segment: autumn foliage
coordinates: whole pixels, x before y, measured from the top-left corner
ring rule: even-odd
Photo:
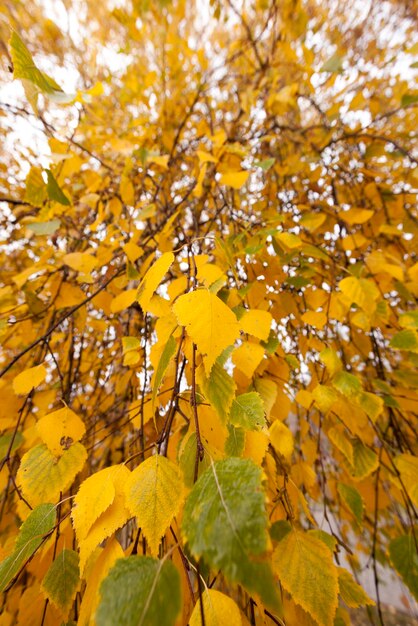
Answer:
[[[339,2],[335,0],[162,0],[30,2],[3,0],[0,7],[1,76],[0,135],[4,148],[0,169],[1,247],[0,326],[2,349],[0,360],[0,587],[3,592],[0,625],[158,626],[349,625],[352,608],[365,607],[376,624],[383,621],[382,605],[391,599],[380,578],[384,568],[392,570],[412,596],[418,597],[416,514],[418,503],[417,418],[418,358],[417,159],[415,150],[418,96],[413,81],[418,67],[414,2]],[[359,583],[365,567],[373,573],[376,605]]]

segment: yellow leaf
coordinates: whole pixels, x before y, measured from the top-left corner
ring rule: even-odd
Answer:
[[[333,626],[334,618],[338,604],[338,582],[337,569],[333,563],[331,551],[322,541],[304,532],[292,530],[278,543],[273,555],[273,567],[279,578],[284,589],[289,592],[295,602],[299,605],[317,621],[320,626]]]
[[[253,309],[245,312],[239,321],[241,329],[246,333],[254,336],[266,342],[269,336],[272,320],[272,316],[268,311]]]
[[[121,198],[124,204],[131,206],[133,206],[135,201],[135,190],[133,185],[131,181],[128,177],[123,175],[120,182],[119,190]]]
[[[13,381],[13,389],[16,394],[20,395],[24,395],[30,393],[30,391],[40,385],[45,379],[47,372],[43,365],[39,365],[25,370],[16,376]]]
[[[117,465],[108,467],[92,475],[83,481],[74,500],[71,515],[73,524],[78,541],[84,540],[92,526],[102,513],[104,513],[113,502],[115,497],[115,488],[114,483],[116,475],[121,472],[121,465]]]
[[[81,471],[87,458],[87,452],[82,444],[76,443],[63,453],[59,460],[53,455],[45,444],[41,444],[28,451],[22,458],[16,478],[17,483],[21,488],[24,496],[33,507],[42,503],[57,502],[61,492],[65,492],[72,484],[77,474]]]
[[[67,254],[63,257],[63,262],[67,265],[72,269],[78,272],[85,274],[91,273],[98,263],[96,258],[88,253],[75,252]]]
[[[275,234],[275,238],[286,247],[290,249],[296,249],[302,246],[302,241],[296,234],[285,232],[283,232],[276,235]]]
[[[148,157],[148,161],[154,163],[158,165],[164,169],[168,169],[168,167],[169,155],[164,155],[158,156],[160,155],[156,155],[154,156],[150,156]]]
[[[145,460],[131,474],[126,486],[127,505],[132,515],[138,516],[138,525],[141,529],[149,545],[152,554],[158,557],[158,549],[161,539],[179,510],[183,496],[183,484],[179,467],[164,456],[154,455]]]
[[[111,301],[110,308],[112,313],[117,313],[131,306],[136,299],[137,293],[137,289],[129,289],[124,291],[113,298],[112,303]]]
[[[149,268],[142,280],[138,288],[137,296],[137,300],[145,312],[148,312],[151,299],[155,291],[159,285],[170,267],[174,261],[174,256],[172,252],[166,252]]]
[[[58,295],[55,301],[55,305],[56,309],[71,307],[80,304],[86,298],[86,294],[82,290],[81,288],[75,285],[64,283],[61,287]]]
[[[418,506],[418,460],[415,456],[405,453],[404,454],[400,454],[395,458],[394,462],[401,475],[402,481],[410,496],[415,505]]]
[[[357,208],[352,208],[347,211],[341,212],[340,211],[339,215],[344,221],[351,225],[362,224],[368,221],[374,214],[373,210]]]
[[[348,305],[354,303],[361,307],[366,313],[371,314],[375,312],[376,308],[376,301],[380,295],[379,291],[372,281],[365,279],[358,279],[352,275],[340,281],[338,286],[344,295]]]
[[[327,216],[323,213],[315,213],[312,212],[308,213],[304,213],[299,223],[305,228],[311,232],[313,232],[319,228],[325,221]]]
[[[130,513],[126,506],[124,489],[131,473],[125,465],[117,465],[112,471],[110,475],[115,491],[115,496],[112,503],[96,520],[91,527],[84,539],[79,541],[80,553],[80,572],[83,574],[87,560],[98,545],[105,539],[111,535],[128,521]]]
[[[143,249],[139,246],[134,243],[134,242],[130,241],[122,247],[126,255],[131,263],[134,263],[143,253]]]
[[[202,598],[205,626],[222,626],[226,624],[229,626],[242,626],[241,614],[239,608],[233,600],[221,592],[211,589],[207,589],[202,593]],[[189,626],[202,626],[200,600],[198,600],[195,606],[189,621]]]
[[[217,357],[229,346],[234,343],[239,334],[239,324],[232,310],[226,305],[214,294],[204,289],[200,289],[179,297],[172,308],[180,324],[186,327],[187,333],[198,348],[203,357],[206,372],[209,373]]]
[[[100,599],[99,590],[101,582],[107,575],[107,574],[118,558],[123,558],[124,554],[120,545],[116,539],[112,539],[106,543],[105,548],[101,552],[89,573],[87,584],[82,600],[79,612],[77,626],[87,626],[95,624],[95,612],[98,606]]]
[[[342,369],[342,362],[337,353],[333,349],[329,348],[326,348],[319,353],[319,358],[326,368],[330,376],[333,377],[336,373]]]
[[[252,459],[256,464],[261,466],[264,458],[266,454],[269,442],[269,437],[265,432],[261,431],[247,431],[245,435],[245,446],[243,454],[243,457]]]
[[[203,283],[205,287],[209,288],[215,281],[218,281],[222,278],[226,278],[221,268],[215,265],[210,263],[206,263],[198,267],[197,276],[198,280]]]
[[[301,319],[304,323],[312,326],[319,329],[323,328],[327,322],[327,317],[324,312],[308,311],[303,314]]]
[[[193,190],[193,195],[198,198],[200,198],[203,194],[203,184],[206,174],[207,166],[206,162],[201,168],[198,176],[196,184]]]
[[[239,189],[246,183],[249,176],[249,171],[240,171],[238,172],[232,172],[226,173],[222,175],[220,180],[220,184],[228,186],[234,189]]]
[[[244,342],[233,351],[232,360],[235,365],[247,378],[251,378],[253,376],[254,372],[263,359],[264,355],[264,349],[261,345],[247,342]]]
[[[216,163],[218,162],[218,159],[209,153],[205,151],[199,150],[197,150],[197,153],[199,160],[200,163],[205,163],[209,162]]]
[[[269,430],[270,440],[273,446],[276,451],[284,456],[286,460],[290,460],[291,456],[293,452],[294,445],[293,436],[289,428],[283,423],[276,419],[271,426]]]
[[[67,407],[63,408],[46,415],[39,420],[37,424],[37,429],[41,438],[55,456],[59,456],[72,445],[80,440],[83,436],[85,432],[85,425],[78,415]]]

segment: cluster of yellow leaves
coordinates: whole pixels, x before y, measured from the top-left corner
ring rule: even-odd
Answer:
[[[77,619],[78,626],[114,626],[116,614],[122,626],[264,625],[284,620],[290,625],[349,625],[349,610],[374,603],[356,582],[366,558],[395,569],[412,596],[418,597],[414,524],[418,499],[417,441],[418,363],[416,164],[412,141],[418,96],[393,60],[405,59],[415,71],[417,48],[409,45],[414,21],[395,0],[383,10],[374,2],[365,21],[361,1],[350,9],[331,0],[250,0],[241,11],[237,2],[212,1],[206,15],[195,0],[140,0],[115,8],[114,3],[86,1],[82,13],[67,1],[68,24],[78,23],[78,40],[45,15],[44,2],[33,1],[30,14],[8,0],[1,9],[0,36],[7,42],[14,78],[22,84],[26,99],[16,106],[0,102],[4,122],[0,134],[12,148],[0,170],[2,251],[0,393],[0,587],[5,593],[0,625],[59,624]],[[81,85],[93,87],[72,93],[39,68],[49,66],[58,77],[58,66],[73,69]],[[16,118],[33,119],[31,110],[43,123],[43,130],[32,124],[34,141],[15,135]],[[398,36],[382,42],[389,11]],[[338,565],[343,557],[355,576]]]

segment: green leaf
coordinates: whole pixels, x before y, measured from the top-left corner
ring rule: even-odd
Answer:
[[[203,368],[200,370],[199,383],[201,390],[205,397],[216,411],[224,423],[227,421],[229,411],[235,395],[236,385],[233,379],[223,368],[218,359],[214,364],[208,377],[206,377]]]
[[[258,593],[264,604],[279,613],[281,608],[269,561],[263,559],[269,548],[265,499],[261,484],[262,470],[248,459],[230,458],[225,460],[214,462],[208,470],[200,477],[187,498],[183,514],[182,533],[189,549],[194,558],[201,559],[215,571],[221,570],[227,580],[241,584],[251,593]]]
[[[10,451],[10,455],[13,455],[14,453],[19,447],[23,442],[23,436],[18,430],[16,433],[12,432],[6,433],[0,437],[0,461],[5,458],[9,450],[10,445],[13,439],[13,443]]]
[[[47,191],[49,199],[57,202],[63,205],[68,206],[71,204],[69,199],[65,196],[63,192],[51,171],[48,169],[46,169],[47,177]]]
[[[168,560],[161,561],[145,556],[131,556],[127,558],[117,560],[107,576],[103,581],[100,588],[101,599],[96,615],[97,626],[160,626],[174,626],[181,607],[181,595],[180,576],[172,562]]]
[[[27,224],[28,228],[38,235],[48,235],[52,234],[59,228],[61,223],[59,219],[53,219],[48,221],[40,222],[34,222]]]
[[[405,584],[418,601],[418,555],[415,542],[412,534],[398,536],[390,542],[389,549],[390,560]]]
[[[334,618],[338,604],[338,584],[337,571],[332,558],[332,553],[324,542],[308,533],[293,530],[285,535],[283,539],[278,543],[273,555],[273,567],[280,579],[281,584],[290,594],[295,602],[307,612],[322,626],[333,626]]]
[[[338,53],[336,53],[328,59],[322,66],[319,71],[324,72],[337,73],[342,71],[343,67],[343,58],[338,55]]]
[[[275,162],[275,158],[271,158],[255,162],[253,166],[261,168],[263,171],[267,171],[273,166]]]
[[[341,498],[346,505],[352,513],[359,525],[361,524],[363,517],[363,501],[360,494],[356,488],[352,486],[342,483],[338,483],[337,488],[339,494]]]
[[[402,350],[414,352],[418,352],[418,332],[414,329],[410,328],[401,331],[395,334],[392,338],[389,345],[393,348],[398,350]]]
[[[41,544],[45,535],[49,533],[54,527],[56,516],[54,505],[49,503],[40,505],[32,511],[21,527],[19,533],[13,552],[4,560],[0,564],[0,591],[4,591],[26,562],[34,553]]]
[[[401,107],[405,107],[411,104],[418,102],[418,93],[407,93],[402,96],[401,101]],[[417,64],[414,64],[410,66],[413,67]]]
[[[337,541],[334,536],[320,529],[313,529],[308,531],[309,535],[318,539],[324,543],[329,549],[332,554],[336,551]]]
[[[256,392],[250,392],[236,397],[232,404],[230,414],[230,423],[235,426],[244,428],[246,430],[260,430],[266,426],[264,404],[260,394]]]
[[[67,618],[80,584],[79,557],[78,553],[72,550],[64,549],[54,560],[44,578],[42,584],[42,589],[45,595],[63,614],[65,619]]]
[[[292,529],[291,523],[283,519],[278,521],[274,522],[270,529],[270,535],[273,540],[277,542],[281,541],[287,533],[289,533]]]
[[[154,405],[158,390],[172,357],[174,356],[176,349],[176,339],[171,334],[162,352],[156,369],[154,378],[153,382],[152,397],[152,403],[154,407]]]
[[[225,443],[225,452],[227,456],[234,457],[240,457],[244,451],[245,445],[245,430],[239,427],[235,427],[232,425],[228,425],[228,436]]]

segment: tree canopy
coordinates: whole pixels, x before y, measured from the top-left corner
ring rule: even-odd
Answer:
[[[0,624],[131,626],[349,625],[351,609],[366,607],[375,623],[384,623],[381,604],[389,599],[380,579],[382,568],[389,568],[418,599],[416,512],[418,504],[417,418],[418,358],[417,157],[416,148],[418,92],[414,83],[418,62],[416,3],[405,0],[374,2],[323,0],[32,0],[3,0],[0,7],[1,76],[0,135],[4,147],[0,171],[0,329],[2,348],[0,359],[0,586],[4,594]],[[365,566],[374,572],[376,606],[358,582]]]

